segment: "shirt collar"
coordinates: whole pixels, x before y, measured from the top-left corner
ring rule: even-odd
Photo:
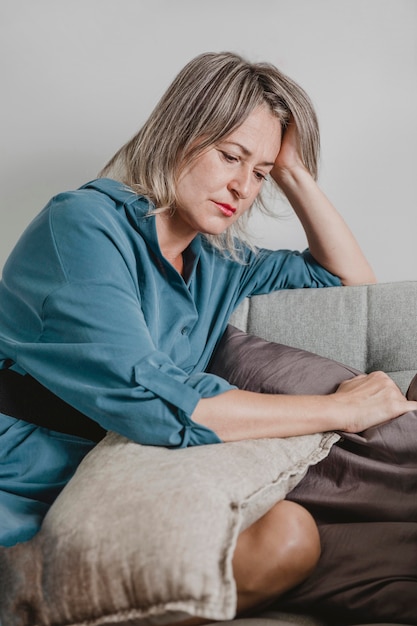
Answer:
[[[127,206],[134,203],[138,205],[138,209],[142,216],[146,214],[154,208],[153,203],[145,197],[137,194],[128,186],[121,182],[108,178],[98,178],[83,185],[80,189],[94,189],[103,193],[114,200],[118,204]]]
[[[127,216],[130,222],[155,252],[162,258],[158,240],[155,221],[155,216],[150,212],[155,209],[155,205],[145,196],[136,194],[130,187],[121,182],[108,178],[98,178],[87,183],[80,188],[83,189],[94,189],[104,194],[113,199],[119,208],[124,208]],[[194,266],[200,256],[202,246],[201,235],[197,235],[190,245],[186,252],[187,260],[189,264]]]

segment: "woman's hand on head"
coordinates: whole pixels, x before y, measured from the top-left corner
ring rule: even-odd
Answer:
[[[301,157],[299,134],[296,124],[293,118],[291,118],[285,130],[284,130],[280,149],[276,158],[274,166],[270,173],[272,177],[279,186],[285,181],[285,178],[293,172],[300,170],[307,171]]]
[[[344,220],[327,197],[319,187],[312,173],[303,162],[300,146],[300,136],[295,120],[291,118],[282,138],[281,146],[270,174],[285,195],[300,221],[305,232],[310,252],[317,262],[333,274],[339,277],[343,285],[370,284],[376,282],[376,278],[358,243]]]

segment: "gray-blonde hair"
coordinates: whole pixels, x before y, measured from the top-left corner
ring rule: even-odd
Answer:
[[[118,180],[129,186],[136,193],[148,197],[159,210],[175,210],[176,198],[176,181],[183,170],[204,151],[222,140],[243,123],[255,108],[264,104],[280,120],[284,133],[291,116],[298,127],[301,156],[305,165],[312,175],[317,178],[318,161],[320,140],[317,117],[310,99],[301,87],[270,63],[251,63],[235,53],[224,52],[220,53],[204,53],[191,60],[177,75],[139,132],[116,153],[98,175]],[[236,238],[241,241],[247,238],[245,227],[249,211],[221,235],[208,237],[212,244],[221,249],[234,252]]]

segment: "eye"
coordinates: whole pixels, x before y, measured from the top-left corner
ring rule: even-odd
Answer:
[[[224,151],[220,151],[221,154],[226,161],[230,163],[234,163],[238,162],[239,159],[236,157]]]
[[[255,170],[254,174],[258,181],[263,182],[265,179],[266,181],[266,175],[260,172],[256,172]]]

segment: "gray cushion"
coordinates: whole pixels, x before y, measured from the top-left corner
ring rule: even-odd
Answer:
[[[325,457],[337,437],[331,433],[284,439],[269,439],[203,446],[179,450],[137,445],[112,432],[82,462],[75,475],[47,514],[40,532],[29,542],[0,550],[0,618],[8,626],[34,626],[34,615],[42,615],[42,626],[61,624],[82,626],[116,625],[131,626],[150,618],[158,625],[194,615],[220,620],[231,619],[235,614],[236,595],[231,563],[237,534],[262,515],[296,485],[310,466]]]

